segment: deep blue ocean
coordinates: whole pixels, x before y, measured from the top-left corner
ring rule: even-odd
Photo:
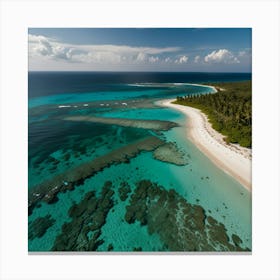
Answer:
[[[59,93],[77,93],[90,92],[94,90],[99,91],[108,91],[117,89],[128,90],[124,85],[134,83],[200,83],[225,82],[251,80],[251,73],[196,73],[189,72],[185,73],[179,72],[164,73],[158,72],[28,72],[28,92],[30,98],[34,97]]]
[[[251,80],[251,73],[209,73],[77,72],[28,72],[28,161],[29,251],[113,251],[120,252],[148,251],[238,251],[242,249],[251,250],[251,194],[235,180],[217,167],[187,139],[183,127],[187,119],[179,111],[159,106],[157,101],[183,95],[213,93],[213,88],[196,85],[217,82],[229,82]],[[181,162],[173,161],[177,158],[181,158]]]

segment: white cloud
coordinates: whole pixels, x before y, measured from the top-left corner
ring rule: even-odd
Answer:
[[[32,57],[42,58],[45,60],[61,60],[69,62],[94,63],[100,63],[115,64],[123,62],[128,63],[144,63],[148,62],[153,63],[157,62],[161,59],[157,55],[168,53],[176,52],[181,49],[177,47],[155,48],[153,47],[137,47],[122,45],[83,45],[65,44],[51,38],[29,34],[28,40],[29,42],[29,56]]]
[[[149,58],[149,62],[154,63],[159,61],[159,57],[156,57],[152,56],[150,57]]]
[[[179,63],[186,63],[188,61],[188,57],[186,56],[182,56],[181,58],[180,56]]]
[[[237,57],[234,56],[229,50],[225,49],[221,49],[219,50],[213,51],[213,52],[209,54],[204,57],[204,61],[208,63],[222,63],[229,64],[240,63],[240,62]]]
[[[184,55],[175,60],[176,65],[177,64],[180,64],[187,63],[188,59],[188,57]]]
[[[31,55],[36,53],[43,56],[52,54],[52,47],[49,41],[49,39],[43,36],[37,36],[31,35],[29,34],[28,38],[29,46],[32,48],[29,48],[29,51]]]
[[[165,63],[172,63],[173,61],[170,57],[166,57],[164,60]]]
[[[196,57],[195,55],[194,61],[195,63],[199,63],[200,61],[200,56],[198,54]]]
[[[241,57],[245,56],[246,55],[246,51],[239,51],[238,56]]]
[[[252,49],[245,49],[238,52],[238,57],[242,59],[245,58],[251,58],[252,55],[251,50]]]
[[[147,55],[145,53],[141,52],[139,52],[136,58],[136,61],[142,62],[147,60]]]

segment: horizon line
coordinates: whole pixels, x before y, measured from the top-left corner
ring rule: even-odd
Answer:
[[[240,72],[222,71],[224,72],[219,71],[215,71],[211,72],[207,71],[132,71],[111,71],[103,70],[99,71],[93,70],[53,70],[28,70],[28,73],[33,72],[70,72],[68,73],[75,72],[73,73],[79,72],[98,73],[231,73],[248,74],[252,74],[252,72]]]

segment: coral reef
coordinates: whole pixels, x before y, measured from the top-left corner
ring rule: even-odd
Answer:
[[[233,234],[232,235],[232,240],[236,246],[238,246],[242,244],[243,242],[242,241],[237,235]]]
[[[82,116],[73,116],[64,118],[64,120],[71,121],[84,121],[98,123],[106,124],[123,126],[127,127],[131,127],[156,130],[163,130],[165,131],[178,126],[178,124],[174,122],[167,121],[151,120],[127,119],[123,118],[106,118],[102,117],[84,116],[80,115]]]
[[[171,142],[167,143],[158,147],[153,153],[153,157],[158,160],[165,162],[171,163],[177,165],[184,165],[188,164],[188,162],[185,157],[185,153],[183,151],[179,150],[176,144]]]
[[[103,244],[103,240],[99,239],[101,234],[101,230],[106,221],[107,214],[114,205],[113,198],[114,192],[112,189],[112,183],[108,180],[103,187],[100,195],[98,198],[95,192],[91,191],[85,194],[84,198],[78,204],[74,204],[69,210],[68,213],[72,220],[72,222],[64,223],[62,227],[62,233],[57,236],[51,251],[96,251],[101,244]]]
[[[154,183],[147,180],[141,180],[138,184],[130,199],[130,203],[126,208],[125,221],[133,224],[136,220],[140,222],[142,226],[147,226],[150,234],[157,233],[160,237],[166,248],[171,251],[248,251],[249,249],[240,247],[241,239],[236,235],[233,236],[234,243],[230,243],[225,226],[210,216],[207,216],[205,211],[201,206],[189,203],[173,189],[168,191]]]
[[[120,148],[113,151],[103,156],[96,158],[91,161],[83,163],[77,167],[70,169],[63,173],[55,176],[53,178],[31,188],[30,189],[28,197],[28,211],[30,216],[34,208],[38,202],[42,200],[48,203],[52,203],[56,202],[57,198],[57,194],[60,192],[64,192],[67,190],[72,190],[74,186],[82,184],[84,180],[92,176],[98,172],[109,166],[113,164],[128,163],[130,159],[136,156],[143,151],[152,151],[164,143],[164,141],[154,136],[150,136]]]
[[[123,201],[125,201],[128,197],[129,193],[131,193],[131,189],[128,183],[126,182],[122,182],[118,190],[120,199]]]
[[[51,215],[45,215],[47,216],[36,218],[33,222],[29,223],[28,230],[28,239],[32,240],[35,238],[41,238],[47,231],[55,222],[55,219],[51,218]]]

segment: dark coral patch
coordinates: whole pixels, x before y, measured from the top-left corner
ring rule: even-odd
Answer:
[[[122,182],[118,190],[120,199],[123,201],[125,201],[128,197],[129,193],[131,193],[131,189],[128,183],[126,182]]]
[[[52,248],[53,251],[96,251],[100,245],[104,243],[103,239],[99,239],[103,225],[106,223],[107,214],[114,205],[113,198],[114,192],[112,189],[112,183],[108,180],[102,188],[100,196],[97,196],[94,191],[87,192],[84,197],[83,200],[78,203],[73,204],[68,211],[69,216],[73,219],[68,223],[64,223],[62,227],[62,233],[56,237],[56,239]]]
[[[36,238],[41,238],[47,231],[55,222],[55,219],[51,218],[51,215],[45,215],[47,216],[37,218],[32,222],[29,224],[28,239],[31,240],[35,239]]]
[[[146,180],[142,180],[138,184],[134,192],[131,196],[130,203],[126,208],[125,221],[132,224],[136,221],[140,221],[141,225],[147,225],[149,234],[155,233],[159,235],[167,250],[174,251],[241,251],[248,250],[248,248],[244,249],[240,247],[239,237],[235,236],[233,237],[235,245],[231,244],[225,226],[210,216],[207,216],[205,211],[201,206],[188,203],[185,199],[172,189],[168,191],[162,187],[156,184]]]

